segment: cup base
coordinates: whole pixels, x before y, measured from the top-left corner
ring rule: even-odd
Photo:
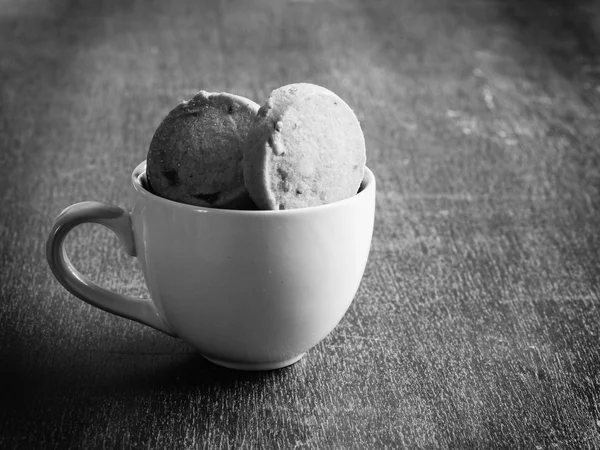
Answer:
[[[232,369],[246,371],[264,371],[278,369],[291,365],[299,361],[305,354],[304,352],[298,356],[288,359],[280,361],[260,363],[252,363],[229,361],[217,359],[203,355],[204,358],[217,365]]]

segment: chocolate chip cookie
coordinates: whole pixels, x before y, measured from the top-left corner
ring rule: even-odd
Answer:
[[[157,129],[152,139],[147,157],[147,177],[149,188],[154,194],[174,201],[208,207],[246,209],[253,207],[244,184],[242,163],[243,149],[247,134],[259,108],[257,103],[243,97],[227,93],[212,93],[201,91],[192,98],[178,105],[170,112]]]
[[[243,170],[244,182],[252,199],[260,209],[289,209],[321,205],[348,198],[356,194],[363,178],[366,156],[364,137],[358,120],[351,108],[337,95],[323,87],[306,83],[299,83],[284,86],[273,91],[258,113],[248,134],[244,149]]]

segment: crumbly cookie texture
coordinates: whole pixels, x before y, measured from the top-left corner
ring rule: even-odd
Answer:
[[[292,209],[326,204],[348,198],[356,194],[363,178],[366,156],[364,137],[358,120],[351,108],[337,95],[323,87],[306,83],[299,83],[284,86],[273,91],[258,113],[248,134],[244,150],[243,171],[245,184],[252,199],[260,209]]]
[[[201,91],[192,98],[178,105],[170,112],[157,129],[151,142],[147,158],[147,179],[150,190],[157,195],[175,201],[200,206],[223,208],[252,209],[253,205],[244,184],[242,162],[245,139],[259,108],[258,104],[243,97],[227,93],[212,93]]]

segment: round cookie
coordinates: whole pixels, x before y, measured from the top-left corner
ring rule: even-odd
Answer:
[[[358,120],[350,107],[334,93],[322,87],[306,83],[299,83],[285,86],[274,90],[259,111],[249,132],[244,150],[244,181],[251,197],[260,209],[289,209],[321,205],[351,197],[357,193],[363,178],[366,156],[364,137]]]
[[[247,134],[259,108],[258,104],[241,96],[225,93],[212,93],[201,91],[192,98],[178,105],[170,112],[157,129],[151,142],[147,157],[147,178],[150,191],[157,195],[175,201],[200,206],[247,209],[253,207],[243,181],[242,150]]]

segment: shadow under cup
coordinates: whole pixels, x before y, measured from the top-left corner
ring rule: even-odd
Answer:
[[[145,161],[133,171],[133,208],[128,212],[116,207],[95,202],[85,202],[68,207],[56,220],[47,245],[48,260],[55,275],[65,288],[83,300],[108,311],[148,325],[186,341],[208,359],[219,365],[244,370],[263,370],[279,368],[294,363],[332,331],[348,309],[357,291],[367,262],[373,230],[375,207],[375,177],[367,168],[359,192],[351,198],[322,206],[276,211],[229,210],[200,207],[171,201],[155,195],[145,189]],[[125,297],[94,285],[72,266],[62,247],[65,235],[75,226],[85,222],[101,223],[112,229],[120,238],[129,253],[140,261],[151,300],[136,299]]]

